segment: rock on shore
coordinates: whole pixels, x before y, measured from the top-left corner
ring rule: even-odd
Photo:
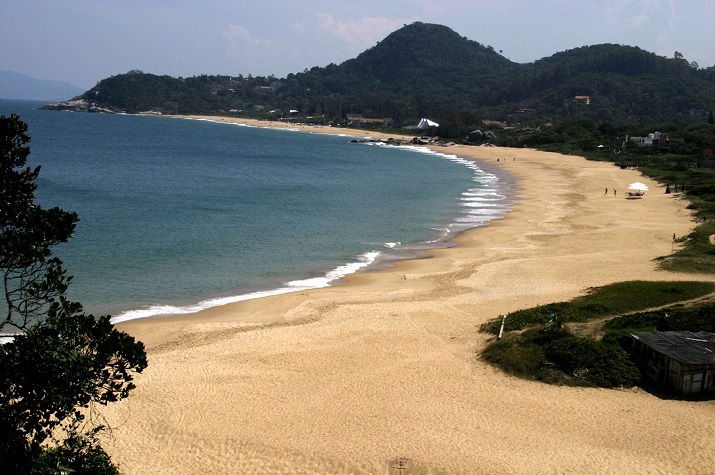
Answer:
[[[83,98],[76,98],[69,100],[46,105],[40,108],[44,110],[54,110],[67,111],[84,112],[107,113],[114,113],[121,112],[104,107],[98,105]]]

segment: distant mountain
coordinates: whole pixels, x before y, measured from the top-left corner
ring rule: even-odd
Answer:
[[[5,99],[46,100],[50,101],[65,100],[81,95],[84,90],[65,82],[49,80],[40,80],[27,75],[11,71],[0,71],[0,98]]]
[[[350,60],[289,75],[285,78],[265,77],[196,76],[189,78],[174,78],[133,71],[105,79],[81,96],[83,100],[55,107],[97,111],[155,112],[183,114],[233,114],[265,117],[291,113],[329,120],[359,114],[366,118],[400,118],[408,121],[425,117],[459,128],[476,124],[485,119],[532,124],[582,118],[616,124],[634,124],[676,119],[688,121],[705,120],[710,109],[715,109],[715,71],[695,68],[682,57],[665,58],[635,47],[609,44],[582,47],[558,53],[528,64],[513,63],[492,48],[461,36],[445,26],[416,22],[393,32],[376,45]]]

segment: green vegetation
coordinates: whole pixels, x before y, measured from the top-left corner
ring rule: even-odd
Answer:
[[[609,320],[604,323],[603,329],[607,331],[607,335],[620,330],[641,331],[672,331],[715,332],[715,305],[710,305],[691,307],[684,307],[672,306],[665,310],[634,313]]]
[[[480,127],[482,118],[515,124],[535,127],[547,122],[578,119],[640,126],[651,122],[676,119],[686,122],[706,121],[715,99],[715,70],[697,68],[678,54],[669,59],[634,47],[609,44],[586,46],[558,53],[529,64],[513,63],[492,48],[463,37],[445,26],[416,22],[399,29],[356,57],[342,63],[307,69],[283,78],[269,77],[204,75],[187,78],[173,78],[134,71],[102,80],[81,97],[102,107],[130,112],[153,111],[176,114],[234,114],[247,117],[288,118],[294,109],[296,116],[308,121],[346,123],[346,114],[360,114],[367,118],[395,118],[397,125],[415,123],[421,117],[428,117],[443,125],[440,136],[463,138],[469,130]],[[575,96],[589,96],[588,103]]]
[[[496,145],[537,148],[547,151],[585,155],[590,159],[613,162],[620,166],[650,167],[662,174],[662,178],[673,179],[669,173],[676,172],[696,172],[697,160],[702,154],[702,142],[715,139],[715,126],[704,121],[695,123],[683,121],[658,122],[653,120],[644,125],[625,124],[615,125],[609,121],[596,121],[589,119],[563,119],[552,126],[533,128],[494,129],[499,139]],[[652,146],[639,146],[632,142],[626,141],[626,137],[644,136],[657,131],[668,133],[670,137],[679,139],[676,142]]]
[[[616,315],[690,300],[714,292],[715,284],[700,282],[636,282],[618,283],[590,290],[588,294],[571,301],[537,307],[508,314],[505,321],[505,337],[488,345],[482,354],[483,358],[513,375],[554,384],[603,387],[629,387],[635,385],[640,377],[639,371],[628,359],[625,351],[630,343],[630,334],[635,331],[672,330],[715,331],[715,306],[685,308],[673,306],[664,310],[635,313],[620,317]],[[502,318],[483,323],[479,331],[498,334]],[[596,339],[595,335],[605,333],[601,339]]]
[[[67,300],[66,292],[71,280],[63,268],[60,260],[52,257],[52,247],[72,237],[78,216],[58,208],[44,209],[35,203],[36,179],[41,168],[26,167],[30,140],[25,123],[14,114],[8,118],[0,116],[0,272],[4,297],[0,303],[0,331],[13,330],[14,340],[0,346],[0,458],[4,472],[16,474],[114,474],[118,472],[98,442],[97,435],[103,428],[96,418],[96,406],[124,399],[134,387],[133,374],[141,371],[148,365],[144,345],[125,333],[117,331],[110,322],[109,316],[95,317],[84,313],[81,304]]]
[[[638,369],[629,361],[626,354],[616,345],[584,337],[575,336],[566,330],[553,328],[551,329],[533,329],[520,334],[511,334],[489,345],[482,355],[484,359],[498,366],[508,373],[524,378],[555,384],[612,388],[617,387],[630,387],[636,384],[640,376]]]
[[[659,307],[703,296],[715,291],[715,284],[707,282],[661,282],[632,281],[611,284],[603,287],[589,289],[588,294],[566,302],[554,303],[509,313],[505,322],[505,331],[517,331],[533,325],[542,325],[553,323],[559,326],[572,322],[584,322],[603,316],[627,313],[653,307]],[[484,323],[480,326],[480,331],[494,334],[498,334],[501,324],[501,317]]]

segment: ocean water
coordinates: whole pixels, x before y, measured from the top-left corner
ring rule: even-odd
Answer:
[[[82,302],[88,313],[113,315],[115,321],[159,315],[187,313],[212,306],[256,297],[332,285],[345,275],[420,254],[427,248],[446,245],[450,237],[468,228],[482,226],[508,212],[510,181],[483,171],[473,162],[416,148],[351,143],[350,137],[251,127],[206,121],[160,117],[76,113],[37,110],[42,103],[23,101],[0,101],[0,114],[16,113],[28,124],[31,141],[30,165],[42,165],[36,198],[44,207],[57,206],[79,213],[80,219],[74,238],[54,249],[74,278],[69,293],[72,299]]]

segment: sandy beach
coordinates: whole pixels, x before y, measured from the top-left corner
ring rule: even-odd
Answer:
[[[715,474],[715,401],[666,401],[640,389],[614,390],[558,387],[512,378],[480,360],[479,353],[492,337],[477,332],[480,323],[514,310],[574,298],[590,287],[626,280],[715,280],[711,277],[669,273],[657,269],[654,259],[672,253],[672,235],[685,236],[695,227],[685,201],[637,172],[577,157],[519,149],[454,145],[434,149],[501,168],[517,178],[516,204],[504,219],[459,235],[456,247],[431,251],[431,258],[399,262],[393,268],[350,275],[342,285],[242,302],[180,317],[128,321],[117,325],[147,344],[150,365],[136,380],[137,388],[125,401],[100,410],[113,430],[102,443],[124,474]],[[380,138],[380,134],[324,127],[302,127],[308,131]],[[651,189],[642,199],[626,199],[627,185],[635,181],[645,182]],[[285,124],[240,120],[235,121],[260,126],[302,128]]]

